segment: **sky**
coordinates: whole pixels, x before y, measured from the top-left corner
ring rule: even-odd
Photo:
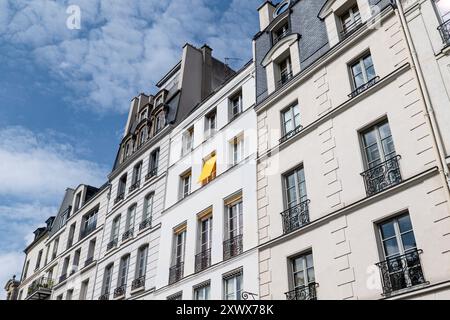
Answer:
[[[0,286],[0,299],[4,297],[3,286],[14,273],[20,278],[24,257],[23,250],[33,238],[32,232],[49,217],[56,214],[66,188],[81,184],[102,185],[111,169],[122,136],[131,98],[142,92],[149,94],[156,92],[155,83],[181,59],[181,48],[187,42],[199,47],[206,43],[213,48],[213,55],[219,59],[232,58],[230,65],[236,70],[251,58],[251,40],[259,26],[257,9],[263,0],[52,0],[0,0]]]

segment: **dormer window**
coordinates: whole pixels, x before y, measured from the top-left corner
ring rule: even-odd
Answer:
[[[278,87],[282,86],[290,80],[293,76],[291,59],[289,55],[278,63],[279,71],[279,76]]]
[[[165,126],[165,116],[164,112],[160,112],[156,117],[155,130],[155,134],[156,134],[162,130]]]
[[[155,105],[157,106],[162,105],[164,100],[163,99],[163,95],[161,95],[157,98],[156,103]]]
[[[355,3],[355,5],[341,15],[340,14],[340,18],[342,29],[341,34],[341,38],[345,38],[346,37],[358,28],[362,23],[360,12],[358,7]]]
[[[272,34],[273,44],[274,45],[277,43],[287,35],[288,35],[290,31],[289,24],[287,21],[286,22],[282,24],[279,28],[275,29]]]
[[[147,111],[146,109],[140,113],[140,118],[139,120],[141,121],[147,118]]]

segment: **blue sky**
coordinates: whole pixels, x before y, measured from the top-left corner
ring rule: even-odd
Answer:
[[[66,188],[85,183],[99,186],[106,181],[106,175],[110,171],[126,120],[126,116],[131,98],[141,92],[154,93],[154,84],[180,59],[181,47],[187,42],[200,46],[206,42],[212,47],[217,58],[241,58],[230,63],[236,69],[251,58],[251,38],[258,30],[258,15],[256,10],[263,0],[132,0],[54,0],[0,0],[0,286],[13,274],[20,275],[23,261],[23,249],[32,238],[32,231],[43,223],[47,217],[55,214]],[[66,11],[70,5],[78,5],[81,11],[81,28],[77,30],[68,29],[65,24],[69,16]]]

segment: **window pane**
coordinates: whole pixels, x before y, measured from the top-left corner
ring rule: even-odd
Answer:
[[[392,239],[384,241],[384,245],[386,257],[390,257],[399,253],[399,249],[396,237]]]
[[[307,255],[306,260],[306,264],[307,268],[309,268],[313,267],[313,258],[312,254],[308,254],[310,255]]]
[[[384,139],[391,136],[392,135],[391,132],[390,127],[388,122],[385,123],[379,126],[379,130],[381,139]]]
[[[309,283],[310,283],[315,281],[314,268],[310,268],[307,270],[308,282]]]
[[[417,247],[414,235],[415,234],[411,231],[402,235],[402,240],[405,252],[409,250],[414,249]]]
[[[383,241],[385,239],[391,238],[395,236],[395,231],[394,224],[393,222],[389,222],[382,225],[380,226],[382,237]]]
[[[398,219],[399,228],[401,233],[407,232],[413,230],[412,225],[409,214],[406,216],[402,217]]]
[[[380,153],[378,149],[378,145],[374,145],[366,149],[366,153],[369,164],[377,164],[381,158]]]
[[[371,130],[363,135],[364,145],[366,147],[373,145],[377,143],[376,134],[377,133],[373,130]]]
[[[302,271],[294,274],[294,281],[295,287],[303,286],[305,285],[304,272]]]

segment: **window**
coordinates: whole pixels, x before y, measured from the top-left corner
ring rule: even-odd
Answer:
[[[76,272],[78,270],[79,266],[80,259],[81,255],[81,248],[75,251],[72,265],[73,267],[71,274]]]
[[[372,127],[363,132],[362,135],[366,165],[368,169],[375,167],[388,160],[396,156],[396,152],[390,128],[388,121],[383,121],[383,122]]]
[[[172,257],[172,266],[169,272],[169,285],[175,283],[183,278],[184,270],[184,257],[185,253],[186,231],[186,225],[174,230],[174,239]]]
[[[242,270],[239,270],[239,271],[231,273],[231,274],[224,276],[223,280],[224,284],[224,300],[241,300],[242,288]]]
[[[164,112],[160,112],[156,117],[155,132],[155,134],[159,133],[165,126],[166,125],[165,114]]]
[[[64,281],[67,278],[67,274],[69,266],[70,260],[70,256],[68,256],[64,259],[63,263],[62,270],[60,278],[60,282]]]
[[[188,196],[191,192],[191,185],[192,173],[190,168],[189,170],[180,176],[180,200],[183,199]]]
[[[308,204],[309,206],[309,201],[307,197],[305,176],[303,167],[300,167],[284,175],[283,179],[284,181],[285,206],[286,210],[282,212],[283,228],[284,234],[289,233],[301,227],[310,222]]]
[[[342,30],[341,35],[344,37],[351,33],[353,31],[360,25],[362,24],[361,17],[358,6],[356,5],[347,10],[344,14],[343,13],[340,17],[341,24],[342,26]]]
[[[158,168],[159,164],[159,159],[160,151],[161,150],[157,149],[151,153],[150,158],[149,175],[152,177],[157,175]]]
[[[75,235],[76,223],[73,223],[70,227],[68,237],[67,245],[67,249],[68,249],[73,245],[74,235]]]
[[[205,138],[208,138],[214,135],[216,131],[217,127],[217,114],[216,109],[214,109],[206,115],[205,120]]]
[[[138,188],[140,184],[142,168],[142,162],[139,162],[135,167],[134,165],[133,171],[131,191],[132,191]]]
[[[367,84],[371,83],[376,77],[374,66],[371,55],[368,54],[352,64],[350,67],[351,71],[353,86],[354,90],[361,89],[356,93],[358,94],[364,90],[368,88]]]
[[[315,289],[315,280],[314,269],[313,256],[311,252],[301,255],[290,260],[291,266],[291,278],[293,291],[288,294],[288,299],[293,300],[312,300],[316,298]]]
[[[442,22],[444,23],[450,20],[450,2],[447,0],[435,0],[435,4],[438,12],[440,16]]]
[[[174,301],[178,300],[182,300],[182,292],[179,292],[175,294],[168,297],[167,296],[167,300]]]
[[[145,197],[144,202],[142,217],[142,223],[146,222],[150,222],[152,217],[153,206],[154,194],[152,193]],[[146,224],[146,226],[144,228],[148,226]]]
[[[290,138],[295,135],[296,131],[297,133],[301,127],[300,118],[300,109],[297,103],[294,104],[283,111],[282,112],[281,116],[282,120],[282,133],[284,137],[284,140],[288,140]]]
[[[72,289],[70,290],[68,290],[66,294],[66,300],[72,300],[73,296],[73,292],[74,290]]]
[[[53,244],[52,259],[50,260],[54,260],[56,258],[58,251],[59,241],[59,237],[57,239],[56,237]]]
[[[137,255],[136,268],[135,280],[140,278],[145,277],[146,271],[147,261],[148,249],[148,245],[139,248]]]
[[[81,283],[80,292],[79,300],[87,300],[87,292],[89,283],[89,279],[88,279],[86,280],[85,280]]]
[[[418,251],[412,224],[408,213],[379,224],[379,235],[381,241],[384,261],[378,264],[380,268],[382,275],[384,293],[388,294],[392,292],[424,283],[425,281],[419,257],[420,251]]]
[[[61,294],[57,296],[56,299],[57,300],[63,300],[63,294]]]
[[[122,239],[123,241],[132,237],[133,235],[134,229],[135,217],[137,205],[133,205],[128,209],[126,218],[125,227],[125,232],[123,235]]]
[[[84,216],[83,215],[82,222],[82,229],[81,233],[83,239],[85,237],[89,234],[96,229],[98,212],[99,210],[100,209],[96,208]]]
[[[118,186],[117,199],[118,199],[122,200],[124,197],[126,188],[127,178],[127,173],[120,178]]]
[[[48,262],[48,257],[50,249],[50,245],[48,243],[46,246],[46,253],[44,262],[44,266],[46,266]]]
[[[210,208],[199,215],[198,228],[199,235],[197,243],[197,253],[195,257],[195,272],[199,272],[208,268],[211,264],[211,257],[212,235],[213,221],[212,212]]]
[[[27,275],[29,267],[30,261],[28,260],[25,265],[25,268],[24,268],[22,280],[25,280],[27,277]]]
[[[240,92],[236,94],[232,97],[229,100],[230,116],[230,120],[232,120],[242,113],[242,93],[240,90]]]
[[[143,109],[145,110],[141,111],[140,116],[140,121],[141,121],[147,118],[147,109]]]
[[[242,253],[243,249],[243,208],[242,197],[240,193],[239,195],[231,197],[230,199],[225,201],[225,240],[223,245],[224,255],[224,260],[226,260],[236,256]]]
[[[286,21],[285,23],[281,25],[282,26],[273,31],[272,36],[273,41],[273,45],[274,45],[287,35],[288,35],[289,31],[290,31],[288,22]]]
[[[278,86],[281,86],[288,82],[293,76],[292,69],[292,65],[290,56],[289,56],[283,60],[278,64],[279,70],[279,79]]]
[[[140,136],[139,141],[140,145],[142,145],[146,142],[148,135],[148,128],[146,125],[140,132],[139,138]]]
[[[110,241],[117,241],[118,239],[120,227],[120,222],[121,216],[120,215],[116,217],[115,217],[112,223],[112,225]]]
[[[193,147],[194,127],[190,127],[183,135],[182,140],[182,154],[183,156],[187,154],[192,151]]]
[[[38,256],[36,261],[35,270],[38,270],[40,267],[41,262],[43,253],[43,250],[41,250],[38,252]]]
[[[290,0],[284,0],[279,3],[276,9],[273,14],[274,19],[275,18],[281,14],[287,11],[290,5]]]
[[[87,259],[85,263],[85,265],[87,265],[91,263],[94,259],[95,248],[96,244],[96,239],[94,239],[89,242],[88,250]]]
[[[103,295],[109,295],[111,287],[112,276],[113,270],[113,264],[109,264],[105,269],[103,277],[103,281],[101,293]]]
[[[122,257],[120,261],[119,273],[118,278],[117,288],[122,288],[126,287],[127,281],[128,272],[130,257],[130,255],[125,255],[127,256]]]
[[[199,179],[199,182],[201,182],[203,186],[209,183],[215,179],[216,177],[216,165],[217,157],[214,151],[212,154],[203,160],[203,167],[201,175]]]
[[[210,215],[200,220],[200,252],[205,252],[211,249],[212,237],[212,222],[213,220],[212,215]]]
[[[234,140],[230,141],[231,147],[231,162],[232,166],[234,166],[238,164],[243,160],[244,156],[244,139],[243,134],[242,134],[232,139]]]
[[[81,202],[81,192],[80,192],[78,193],[77,194],[75,199],[75,203],[74,212],[75,212],[80,208]]]
[[[205,283],[198,286],[194,287],[194,300],[210,300],[210,283],[209,281]]]

